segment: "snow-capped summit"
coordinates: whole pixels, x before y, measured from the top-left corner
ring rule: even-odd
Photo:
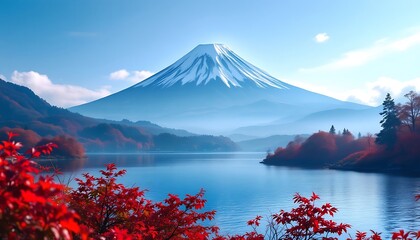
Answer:
[[[244,60],[223,44],[200,44],[191,51],[173,64],[147,79],[134,86],[135,87],[142,87],[152,85],[156,86],[169,87],[178,84],[184,85],[190,83],[197,85],[205,85],[212,81],[222,81],[228,87],[242,87],[252,85],[263,88],[268,87],[273,87],[281,89],[288,88],[285,84]]]
[[[145,80],[117,93],[92,102],[71,108],[71,110],[92,117],[116,120],[128,119],[133,121],[146,120],[154,122],[166,127],[179,128],[202,133],[210,133],[230,131],[236,128],[257,125],[265,125],[275,122],[291,121],[317,111],[338,108],[345,108],[358,109],[364,107],[359,105],[341,101],[302,89],[283,82],[271,76],[240,57],[223,44],[205,44],[198,46],[173,64]]]

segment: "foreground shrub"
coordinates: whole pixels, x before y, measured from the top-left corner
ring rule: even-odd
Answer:
[[[70,207],[76,210],[80,215],[80,224],[86,225],[92,232],[91,237],[95,238],[104,237],[108,239],[112,239],[121,234],[137,239],[206,239],[212,234],[216,234],[219,228],[212,226],[205,226],[201,225],[204,221],[213,219],[216,211],[199,212],[204,206],[206,200],[203,199],[204,191],[202,190],[196,195],[188,195],[183,199],[169,193],[169,197],[162,202],[153,203],[144,197],[145,190],[141,190],[137,187],[128,188],[123,185],[116,182],[117,178],[125,174],[125,170],[117,170],[114,164],[108,164],[106,170],[101,170],[101,177],[95,177],[87,173],[83,175],[85,179],[76,179],[78,184],[78,188],[70,191],[68,195],[68,200]]]
[[[0,143],[0,239],[41,239],[45,238],[54,239],[71,239],[73,234],[81,234],[80,228],[77,223],[78,215],[67,207],[63,202],[57,201],[62,197],[64,186],[54,182],[52,176],[40,176],[40,171],[34,162],[17,152],[22,146],[20,143],[11,140],[16,135],[10,132],[8,140]],[[48,144],[30,151],[31,157],[39,157],[42,153],[49,154],[56,145]]]
[[[278,213],[271,215],[267,227],[265,234],[258,233],[257,228],[260,224],[262,217],[258,215],[255,219],[248,221],[248,225],[252,227],[253,231],[249,232],[244,235],[238,235],[226,238],[221,237],[220,239],[242,240],[243,239],[273,239],[286,239],[290,240],[297,239],[336,239],[344,233],[350,228],[350,224],[337,223],[330,219],[326,219],[333,216],[339,210],[328,203],[326,203],[319,207],[314,204],[320,197],[314,193],[308,198],[307,198],[295,193],[293,200],[299,206],[288,211],[282,210]]]

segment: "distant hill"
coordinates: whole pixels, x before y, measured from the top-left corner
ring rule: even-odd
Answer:
[[[298,137],[304,139],[305,139],[310,135],[274,135],[267,137],[263,138],[259,138],[248,140],[236,142],[239,147],[242,151],[248,151],[269,152],[273,152],[279,147],[283,147],[287,146],[288,143],[292,141]]]
[[[192,133],[185,130],[179,129],[168,128],[160,126],[149,121],[139,121],[133,122],[126,119],[121,120],[123,121],[117,121],[107,120],[103,119],[105,120],[100,120],[101,122],[119,124],[136,127],[140,127],[146,129],[146,130],[154,135],[156,135],[164,133],[168,133],[179,136],[197,136],[197,134]]]
[[[213,137],[196,135],[183,130],[164,128],[150,122],[145,121],[131,122],[127,120],[119,121],[113,121],[90,118],[51,105],[36,95],[29,89],[0,79],[0,124],[2,127],[26,129],[32,130],[42,137],[53,137],[59,135],[63,135],[72,136],[82,143],[88,152],[96,152],[119,151],[129,152],[140,151],[151,151],[170,148],[164,138],[158,136],[165,133],[172,137],[166,140],[184,144],[173,145],[171,151],[218,151],[221,149],[228,151],[236,150],[237,146],[230,139],[223,137]]]
[[[379,131],[380,127],[379,121],[381,120],[380,113],[382,107],[371,108],[358,110],[350,109],[334,109],[316,112],[300,118],[301,119],[294,120],[287,122],[282,119],[269,124],[239,128],[233,131],[234,134],[247,134],[255,136],[264,137],[272,135],[274,133],[282,135],[297,134],[310,134],[319,130],[328,131],[332,124],[338,131],[345,128],[348,129],[355,134],[362,133],[374,133]]]
[[[232,134],[227,136],[229,137],[229,138],[235,142],[239,142],[249,140],[256,139],[259,137],[249,135],[241,134]]]

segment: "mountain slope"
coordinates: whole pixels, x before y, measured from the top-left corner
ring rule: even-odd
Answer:
[[[147,79],[124,90],[93,102],[71,108],[70,110],[94,117],[118,120],[125,118],[133,121],[144,120],[155,122],[161,125],[205,133],[227,132],[236,128],[253,125],[266,124],[281,118],[292,117],[298,110],[300,115],[305,115],[319,111],[337,108],[362,109],[369,107],[341,101],[296,87],[281,81],[269,75],[262,70],[245,61],[224,45],[216,44],[207,44],[198,46],[186,55],[168,67]],[[269,110],[260,111],[262,102],[268,102],[271,106]]]
[[[229,88],[234,87],[245,87],[250,84],[261,88],[272,87],[280,89],[288,89],[290,86],[274,78],[263,71],[242,59],[227,47],[221,44],[204,44],[196,47],[189,53],[167,68],[151,77],[146,81],[137,84],[133,87],[144,87],[149,86],[170,87],[179,84],[184,85],[190,83],[197,85],[206,85],[211,82],[221,82]]]
[[[171,149],[173,151],[214,151],[222,149],[226,151],[236,150],[236,146],[230,139],[223,137],[219,137],[199,136],[182,130],[163,128],[155,124],[148,122],[131,122],[126,120],[120,122],[90,118],[51,105],[33,93],[30,89],[7,82],[0,79],[0,131],[9,131],[14,128],[17,129],[28,129],[32,130],[38,134],[36,138],[60,135],[72,136],[82,143],[88,152],[101,152],[118,151],[131,152],[149,150]],[[174,143],[169,147],[165,140],[170,141],[164,137],[158,137],[162,134],[167,134]],[[28,141],[27,144],[33,145],[33,142]],[[181,136],[173,135],[178,132]]]
[[[248,151],[269,152],[273,152],[279,147],[286,147],[288,143],[292,141],[298,137],[302,139],[306,139],[309,135],[274,135],[267,137],[263,138],[259,138],[242,141],[236,142],[242,151]]]

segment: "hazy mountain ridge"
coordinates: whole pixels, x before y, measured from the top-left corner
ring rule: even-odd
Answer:
[[[298,138],[302,139],[306,139],[309,135],[275,135],[263,138],[258,138],[236,142],[239,147],[240,147],[242,151],[246,151],[267,152],[273,152],[279,147],[283,147],[287,146],[288,143]]]
[[[338,131],[347,128],[355,134],[360,132],[364,134],[367,133],[374,133],[378,131],[380,127],[379,122],[381,118],[379,114],[381,110],[380,106],[375,108],[372,108],[359,110],[347,109],[334,109],[316,112],[296,120],[284,123],[273,123],[264,125],[239,128],[233,131],[236,134],[248,134],[263,137],[272,135],[273,132],[280,134],[310,134],[319,130],[328,131],[331,125],[334,125]]]
[[[0,125],[3,127],[13,128],[30,129],[43,137],[50,137],[58,135],[65,135],[72,136],[79,140],[85,147],[88,152],[97,151],[101,152],[114,151],[123,151],[127,152],[140,151],[152,151],[158,149],[163,148],[164,141],[160,140],[157,145],[154,141],[156,137],[163,133],[170,134],[172,138],[184,143],[180,149],[176,149],[178,145],[174,145],[171,150],[176,151],[209,151],[220,150],[221,146],[225,146],[224,150],[229,151],[236,150],[236,145],[229,139],[222,137],[218,137],[198,136],[183,130],[163,128],[148,121],[130,122],[126,120],[120,122],[90,118],[64,109],[52,106],[44,100],[37,96],[28,88],[16,85],[12,83],[0,80]],[[195,139],[199,145],[193,145]],[[179,132],[181,136],[174,135]]]

